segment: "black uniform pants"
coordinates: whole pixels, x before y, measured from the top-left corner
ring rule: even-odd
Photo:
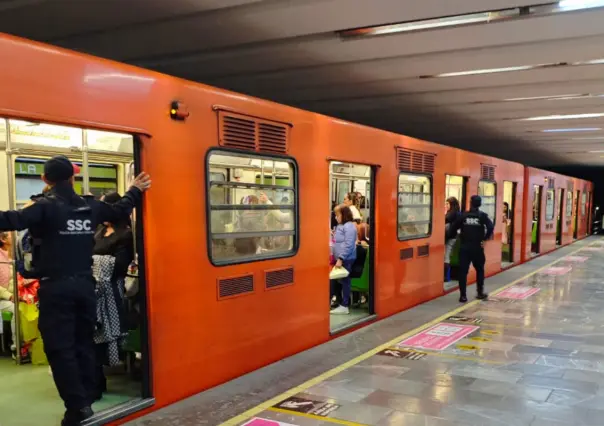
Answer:
[[[39,291],[39,327],[43,340],[46,355],[52,370],[54,380],[58,391],[68,411],[77,411],[92,404],[95,387],[95,377],[96,373],[94,335],[96,323],[96,307],[95,282],[92,276],[81,275],[56,279],[42,280]]]
[[[484,290],[484,271],[485,259],[484,250],[481,245],[468,245],[462,244],[460,248],[459,259],[459,287],[461,296],[466,296],[467,279],[467,275],[469,271],[470,264],[472,264],[476,270],[477,280],[477,290],[478,294],[483,294]]]

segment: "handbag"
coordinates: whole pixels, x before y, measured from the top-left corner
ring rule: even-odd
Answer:
[[[349,271],[342,267],[334,267],[331,271],[329,276],[330,280],[337,280],[345,278],[349,276]]]

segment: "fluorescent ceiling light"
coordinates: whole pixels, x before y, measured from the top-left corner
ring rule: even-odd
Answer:
[[[591,118],[595,118],[604,117],[604,113],[586,113],[584,114],[573,114],[559,115],[539,116],[531,117],[527,118],[519,119],[519,121],[534,121],[553,120],[574,119]]]
[[[601,128],[562,128],[558,129],[546,129],[541,131],[545,133],[566,132],[579,132],[598,131],[603,129]]]
[[[604,0],[561,0],[558,4],[559,10],[565,11],[585,9],[591,8],[600,7],[604,6]]]
[[[505,102],[521,101],[542,100],[564,99],[567,98],[580,97],[584,95],[578,94],[567,94],[565,95],[554,95],[544,96],[524,97],[512,98],[504,99]]]
[[[604,150],[597,150],[595,151],[589,151],[589,153],[604,153]]]
[[[500,68],[480,69],[456,72],[444,73],[434,75],[433,77],[439,78],[444,77],[450,77],[463,76],[484,74],[497,73],[517,71],[529,70],[535,68],[540,67],[540,65],[527,65],[525,66],[520,66]]]

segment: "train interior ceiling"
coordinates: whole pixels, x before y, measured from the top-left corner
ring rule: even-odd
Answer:
[[[42,193],[45,185],[42,179],[44,160],[58,154],[66,155],[79,169],[74,186],[78,194],[91,194],[98,198],[113,192],[124,193],[133,171],[134,136],[96,130],[0,118],[0,180],[3,191],[0,195],[0,209],[23,208],[29,202],[31,196]],[[3,390],[0,400],[1,423],[13,426],[40,424],[59,423],[64,413],[63,404],[54,386],[52,374],[43,350],[43,342],[37,327],[38,316],[37,301],[37,280],[24,279],[13,269],[12,283],[0,283],[9,287],[19,307],[3,305],[0,350],[0,374]],[[141,316],[135,294],[122,295],[115,298],[120,319],[111,318],[112,325],[101,321],[99,329],[114,330],[108,334],[95,333],[96,350],[102,355],[114,342],[120,346],[119,360],[106,361],[104,371],[107,381],[107,392],[94,405],[95,411],[106,411],[142,397],[142,377],[141,362],[143,355],[141,345]],[[8,235],[12,246],[4,246],[5,253],[3,263],[12,265],[13,254],[11,250],[20,234]],[[100,294],[97,305],[107,302]]]

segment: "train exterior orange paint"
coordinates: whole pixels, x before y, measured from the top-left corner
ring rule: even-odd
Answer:
[[[329,161],[341,161],[375,166],[374,295],[376,316],[381,319],[444,294],[443,279],[445,176],[449,174],[465,177],[467,196],[475,194],[486,170],[494,171],[496,187],[496,230],[493,240],[486,243],[487,276],[501,272],[501,216],[505,182],[516,183],[514,217],[514,259],[517,264],[530,258],[532,185],[544,185],[544,178],[554,176],[556,188],[593,193],[591,183],[523,166],[519,164],[374,129],[140,69],[3,35],[0,39],[0,57],[9,58],[0,69],[0,116],[132,133],[141,136],[141,164],[153,177],[153,189],[146,195],[143,208],[152,392],[159,408],[331,339],[327,301],[329,297],[329,185]],[[219,147],[218,111],[229,111],[290,126],[287,156],[296,162],[299,224],[297,253],[290,257],[224,266],[213,266],[208,255],[206,160],[209,150]],[[434,155],[432,199],[432,228],[429,237],[402,241],[397,240],[397,207],[399,166],[397,148]],[[252,274],[256,285],[252,293],[219,300],[217,293],[218,280]],[[262,285],[267,271],[293,267],[295,278],[293,284],[269,292]],[[555,249],[555,229],[541,216],[541,252]],[[185,102],[191,117],[180,123],[169,118],[169,107],[174,99]],[[401,261],[401,250],[428,246],[428,254]],[[587,211],[578,210],[578,239],[588,235]],[[572,242],[572,230],[566,226],[563,244]]]

